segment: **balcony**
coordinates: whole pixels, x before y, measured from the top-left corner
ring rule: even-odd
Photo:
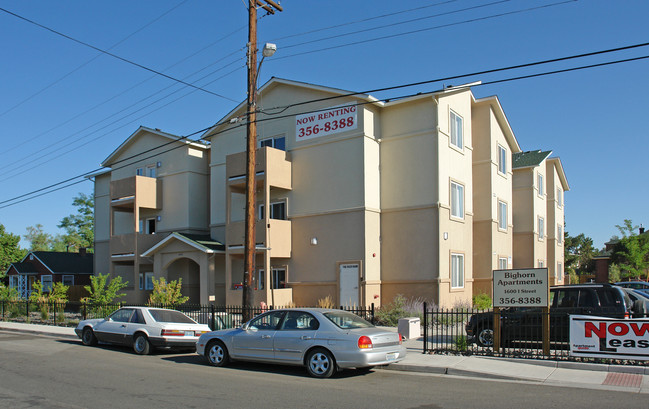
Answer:
[[[166,237],[166,234],[140,234],[133,233],[129,234],[115,235],[110,238],[109,249],[112,261],[133,261],[140,257],[141,254],[159,242]]]
[[[288,152],[268,147],[258,148],[256,155],[256,165],[255,169],[256,177],[256,182],[258,187],[262,187],[264,179],[267,179],[269,186],[288,190],[292,190],[291,165]],[[247,156],[246,151],[226,156],[226,174],[229,186],[235,191],[245,192],[245,181]]]
[[[137,207],[141,208],[158,209],[162,209],[162,185],[160,179],[141,176],[134,176],[110,182],[110,190],[111,206],[123,208],[132,208]]]
[[[282,220],[270,219],[268,225],[265,225],[263,220],[255,222],[255,238],[258,246],[269,250],[271,257],[290,258],[292,244],[291,221],[287,220]],[[245,236],[245,223],[244,221],[230,223],[227,227],[226,232],[226,247],[231,254],[243,254],[244,250]],[[266,233],[268,230],[268,241],[266,241]],[[265,251],[259,248],[259,252]]]

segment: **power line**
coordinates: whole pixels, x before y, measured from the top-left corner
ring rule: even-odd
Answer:
[[[518,80],[550,75],[617,64],[642,60],[649,59],[649,55],[636,57],[606,62],[539,73],[490,81],[473,87],[484,86],[499,83]],[[85,177],[104,168],[99,168],[76,176],[46,187],[0,202],[0,205],[17,200],[69,182],[80,177]],[[353,103],[346,106],[358,106],[372,104],[381,101],[386,101],[402,99],[421,95],[421,93],[416,93],[400,96]],[[144,151],[147,153],[153,151],[169,144],[177,142],[199,133],[204,132],[217,126],[229,124],[229,121],[223,121],[212,126],[154,148]],[[305,114],[321,112],[330,108],[324,108],[322,109],[293,113],[270,118],[257,119],[256,123],[269,120],[273,120]],[[215,132],[209,136],[215,136],[246,125],[245,123],[241,123],[226,129]],[[138,161],[149,159],[174,149],[185,146],[181,144],[163,152],[158,152],[145,158],[139,158]],[[139,153],[114,163],[120,163],[140,156],[143,153]],[[134,164],[134,162],[114,168],[111,167],[111,171],[117,170]],[[11,206],[20,202],[16,202],[0,207],[0,209]],[[434,93],[443,91],[444,89],[429,92]],[[357,95],[358,93],[346,95],[346,96]],[[32,199],[31,198],[19,201],[21,202]],[[338,99],[343,96],[337,96]]]
[[[27,102],[65,79],[97,59],[102,55],[99,54],[85,62],[66,74],[46,86],[35,93],[29,96],[11,107],[0,114],[1,117]],[[182,2],[177,4],[154,19],[143,26],[139,28],[108,48],[108,50],[111,50],[119,45],[123,43],[136,34],[142,31],[188,1],[189,0],[183,0]]]
[[[377,41],[413,34],[464,24],[487,20],[510,15],[518,14],[526,12],[565,4],[578,1],[579,0],[565,0],[559,2],[523,9],[500,13],[488,16],[479,17],[458,22],[446,24],[399,33],[377,37],[323,48],[296,53],[284,56],[274,57],[271,61],[319,52],[357,45]],[[302,45],[324,40],[318,39],[307,43],[303,43]]]
[[[37,26],[69,40],[77,43],[124,62],[171,80],[207,93],[233,102],[238,102],[223,95],[213,92],[176,78],[122,57],[108,51],[72,37],[48,27],[22,16],[0,7],[0,11],[4,12],[29,23]]]

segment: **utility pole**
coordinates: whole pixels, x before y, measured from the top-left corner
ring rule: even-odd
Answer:
[[[248,74],[247,79],[247,156],[246,179],[245,241],[244,246],[244,278],[242,299],[243,313],[243,321],[245,322],[252,318],[252,280],[254,276],[256,262],[255,251],[256,244],[255,235],[256,177],[256,156],[257,134],[256,120],[257,78],[257,5],[273,15],[275,10],[282,11],[282,7],[273,0],[248,0],[249,22],[247,61]]]

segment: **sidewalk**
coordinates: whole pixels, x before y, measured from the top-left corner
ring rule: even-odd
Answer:
[[[409,353],[403,361],[381,368],[388,370],[471,377],[483,379],[520,381],[547,385],[621,391],[649,394],[649,367],[597,364],[543,360],[502,358],[474,356],[440,355],[423,354],[423,336],[419,338],[403,341]],[[5,330],[54,336],[69,339],[78,339],[73,328],[6,322],[0,321],[0,330]]]

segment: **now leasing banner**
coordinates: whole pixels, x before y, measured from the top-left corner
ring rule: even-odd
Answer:
[[[649,360],[649,319],[614,319],[610,318],[576,315],[570,315],[570,355],[575,356],[620,359]]]

